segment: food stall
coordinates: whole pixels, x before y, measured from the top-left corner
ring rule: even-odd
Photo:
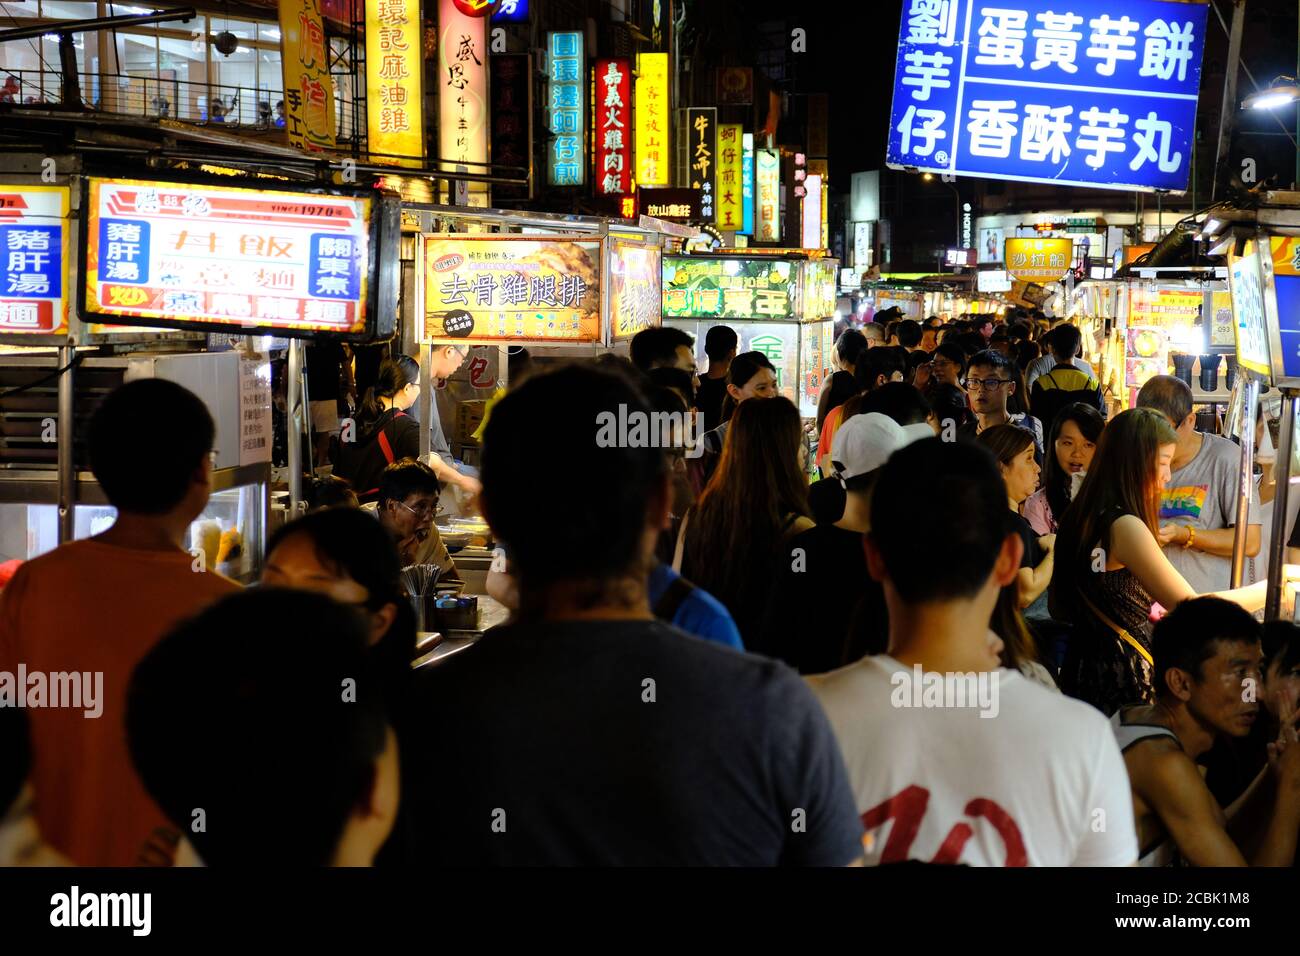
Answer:
[[[146,181],[97,175],[72,156],[65,167],[77,171],[49,185],[35,175],[4,175],[0,187],[0,213],[18,209],[18,215],[0,216],[6,247],[24,251],[22,260],[9,255],[8,295],[0,301],[0,417],[4,450],[0,461],[0,555],[25,560],[68,540],[98,533],[114,515],[90,472],[81,435],[100,398],[121,383],[144,376],[177,380],[203,398],[218,425],[212,498],[191,529],[191,547],[209,566],[246,582],[256,576],[269,524],[272,432],[268,339],[245,336],[293,335],[357,337],[374,334],[382,290],[396,285],[383,279],[380,258],[382,198],[373,192],[291,192],[256,188],[256,180],[208,177]],[[208,332],[237,333],[241,349],[209,347]]]
[[[704,367],[704,340],[711,325],[725,324],[734,329],[739,337],[738,352],[759,351],[768,357],[776,369],[778,390],[797,405],[805,418],[814,418],[822,382],[831,375],[834,317],[838,299],[835,292],[836,261],[786,251],[779,255],[755,255],[751,249],[732,254],[716,250],[701,256],[665,256],[663,262],[663,318],[666,323],[683,329],[695,337],[698,364]]]
[[[443,228],[503,228],[514,232],[422,232],[417,239],[416,333],[423,367],[427,370],[433,345],[455,344],[469,347],[470,361],[435,397],[429,389],[422,393],[417,418],[429,421],[435,399],[449,442],[467,464],[476,464],[478,445],[473,434],[482,420],[487,398],[508,382],[507,348],[526,346],[538,364],[574,357],[592,357],[604,351],[625,352],[630,339],[639,331],[660,324],[661,249],[664,236],[674,234],[670,224],[644,220],[636,225],[608,220],[429,207],[429,211]],[[456,562],[471,591],[478,588],[491,560],[491,532],[480,517],[442,518],[438,529],[456,550]],[[422,439],[422,453],[429,453],[427,428]],[[695,231],[678,228],[682,238]]]

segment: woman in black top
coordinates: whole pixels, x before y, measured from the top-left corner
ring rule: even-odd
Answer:
[[[1045,593],[1052,578],[1054,535],[1038,536],[1018,511],[1023,502],[1037,490],[1040,471],[1034,457],[1034,435],[1016,425],[994,425],[979,434],[977,440],[992,452],[997,461],[1007,487],[1010,524],[1022,538],[1024,548],[1018,580],[1020,608],[1027,608]]]
[[[418,362],[406,355],[400,354],[381,363],[377,381],[366,393],[357,417],[355,433],[350,442],[345,432],[334,473],[348,481],[363,504],[376,500],[380,474],[390,464],[403,458],[419,458],[420,436],[418,422],[405,413],[417,401],[420,391]]]

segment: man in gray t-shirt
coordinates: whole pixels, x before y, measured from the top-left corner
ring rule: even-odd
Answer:
[[[1155,376],[1139,392],[1137,405],[1161,411],[1174,424],[1178,437],[1168,485],[1162,493],[1159,536],[1166,557],[1199,595],[1231,588],[1230,573],[1239,493],[1240,447],[1229,439],[1196,431],[1191,388],[1173,376]],[[1245,555],[1256,556],[1261,546],[1260,503],[1252,484]]]

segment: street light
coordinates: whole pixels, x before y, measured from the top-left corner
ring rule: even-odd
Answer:
[[[1297,103],[1297,118],[1296,122],[1297,140],[1300,140],[1300,82],[1296,77],[1278,76],[1273,80],[1272,85],[1245,98],[1243,102],[1243,108],[1257,110],[1271,110]],[[1294,186],[1300,190],[1300,150],[1297,149]]]

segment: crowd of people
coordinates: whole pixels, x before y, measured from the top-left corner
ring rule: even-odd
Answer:
[[[1259,623],[1262,581],[1233,589],[1229,573],[1237,520],[1238,446],[1198,429],[1187,382],[1158,375],[1110,416],[1078,327],[1017,310],[945,321],[884,313],[839,335],[814,421],[804,421],[769,359],[720,324],[706,332],[702,362],[688,333],[667,326],[640,332],[629,357],[531,368],[521,355],[481,428],[480,473],[456,462],[436,426],[411,415],[422,389],[421,367],[400,353],[351,378],[351,355],[321,354],[314,361],[334,377],[324,402],[359,390],[354,434],[333,436],[338,415],[313,411],[333,477],[315,482],[311,512],[280,527],[267,542],[259,587],[243,589],[197,563],[185,549],[190,524],[205,509],[215,428],[203,402],[161,379],[131,381],[99,406],[89,431],[90,465],[118,516],[110,529],[22,565],[0,595],[0,673],[103,673],[102,710],[0,706],[0,865],[1292,865],[1300,831],[1300,628]],[[475,495],[499,547],[486,590],[510,609],[510,621],[436,668],[412,668],[419,634],[401,570],[422,563],[455,581],[457,570],[433,520],[449,484]],[[693,421],[672,442],[597,441],[605,414]],[[436,347],[427,374],[445,380],[466,359],[463,349]],[[1245,553],[1259,561],[1263,509],[1252,497]],[[434,454],[421,458],[421,428],[435,428]],[[539,483],[559,456],[566,480]]]

